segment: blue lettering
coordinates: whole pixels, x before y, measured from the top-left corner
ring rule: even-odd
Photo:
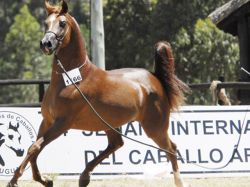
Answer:
[[[156,163],[156,162],[151,151],[149,150],[147,150],[144,161],[143,160],[143,164],[145,164],[150,161],[154,163],[155,165]]]
[[[133,158],[134,154],[140,155],[141,154],[140,151],[136,150],[132,150],[129,155],[129,159],[131,163],[137,165],[141,163],[141,159],[139,159],[139,158],[135,160],[133,159],[134,157]]]
[[[210,153],[210,158],[212,162],[217,163],[221,162],[223,158],[223,154],[222,151],[216,148],[217,149],[212,149]],[[218,158],[217,159],[215,158],[216,154]]]
[[[232,120],[230,120],[230,133],[233,134],[234,134],[234,130],[236,130],[239,135],[242,131],[241,125],[241,121],[239,119],[238,122],[237,126],[236,123]]]
[[[244,134],[247,134],[248,131],[250,131],[250,120],[247,120],[246,127],[245,126]]]
[[[216,133],[219,134],[220,134],[220,130],[224,132],[226,134],[228,134],[227,129],[226,131],[227,123],[227,122],[223,120],[217,120],[216,123]]]
[[[204,120],[203,123],[203,131],[204,135],[207,135],[214,134],[214,132],[208,130],[214,129],[212,128],[214,127],[210,124],[214,122],[211,120]]]

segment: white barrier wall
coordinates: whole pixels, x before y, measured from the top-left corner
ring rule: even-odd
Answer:
[[[250,171],[250,106],[230,106],[225,107],[217,106],[185,106],[178,112],[172,113],[169,132],[172,139],[178,146],[178,152],[180,168],[184,176],[193,177],[224,176],[239,176],[249,175]],[[103,132],[85,132],[74,130],[70,130],[46,147],[40,155],[38,159],[38,164],[41,172],[60,176],[66,178],[77,178],[84,168],[87,163],[107,147],[107,139]],[[41,120],[40,108],[0,108],[0,180],[8,179],[12,176],[15,169],[25,157],[28,148],[35,140]],[[123,147],[102,162],[93,172],[92,178],[99,178],[121,176],[151,177],[156,176],[163,177],[168,176],[171,171],[171,165],[165,157],[165,153],[161,151],[124,139],[125,143]],[[143,130],[136,121],[122,127],[122,133],[128,136],[147,143],[154,144],[145,134]],[[231,157],[235,146],[237,143],[241,132],[242,134],[239,148],[235,152],[230,163],[227,167],[220,169],[205,169],[196,165],[200,165],[206,167],[217,168],[226,164]],[[28,166],[23,178],[31,178],[30,169]]]

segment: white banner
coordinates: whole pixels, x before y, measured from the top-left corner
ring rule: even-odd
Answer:
[[[191,177],[224,176],[239,176],[249,175],[250,171],[250,106],[229,106],[225,107],[215,106],[184,106],[180,111],[171,114],[170,126],[169,133],[171,138],[178,146],[178,157],[181,173],[185,176]],[[86,164],[107,147],[107,139],[104,132],[92,132],[71,130],[51,143],[43,150],[38,159],[38,165],[41,172],[67,178],[78,178],[80,173],[84,170]],[[28,147],[35,141],[39,126],[42,118],[40,112],[40,108],[0,108],[0,179],[8,179],[12,176],[14,171],[26,155]],[[125,143],[124,146],[106,159],[93,171],[92,178],[99,178],[121,176],[151,177],[156,176],[163,177],[168,176],[171,172],[171,165],[165,157],[165,153],[156,149],[147,147],[123,138]],[[149,144],[155,145],[151,139],[147,138],[143,130],[137,122],[133,122],[123,126],[121,130],[123,134]],[[30,178],[31,174],[30,168],[28,166],[23,178]],[[232,158],[231,162],[225,168],[219,169],[205,169],[201,167],[217,168],[225,165]],[[242,134],[239,147],[234,153],[233,158],[232,154],[240,136]]]

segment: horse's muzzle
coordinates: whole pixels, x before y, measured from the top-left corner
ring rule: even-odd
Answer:
[[[57,47],[58,45],[58,40],[57,42],[56,35],[54,33],[50,32],[45,34],[43,39],[40,42],[40,47],[43,52],[47,55],[49,55],[53,53]]]
[[[53,53],[53,50],[52,45],[50,41],[46,42],[43,42],[41,39],[40,44],[40,48],[45,54],[49,55]]]

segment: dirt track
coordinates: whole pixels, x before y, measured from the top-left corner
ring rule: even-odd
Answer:
[[[101,181],[103,180],[95,181],[91,181],[89,187],[174,187],[173,179],[172,178],[166,179],[152,179],[142,180],[127,178],[125,178],[120,179],[109,180]],[[238,177],[236,178],[217,178],[195,179],[185,179],[185,182],[193,187],[249,187],[250,185],[250,177]],[[79,183],[75,180],[68,180],[64,181],[60,180],[55,180],[54,185],[54,187],[77,187]],[[20,181],[19,183],[19,187],[43,187],[39,184],[34,182],[26,181]],[[5,187],[7,182],[5,181],[0,181],[0,187]]]

